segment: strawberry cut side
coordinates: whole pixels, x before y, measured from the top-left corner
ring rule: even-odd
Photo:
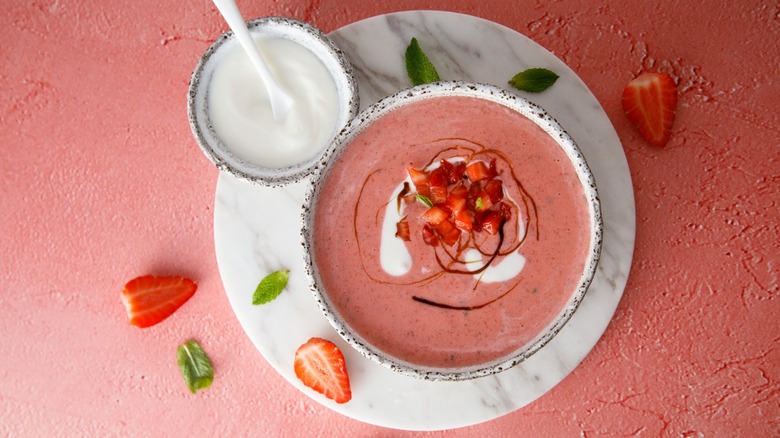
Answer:
[[[198,286],[191,280],[180,276],[168,277],[159,277],[147,275],[135,278],[127,283],[120,294],[125,306],[130,323],[138,327],[144,328],[152,326],[167,318],[192,297]]]
[[[474,161],[467,165],[466,170],[466,175],[470,181],[475,182],[480,181],[484,179],[490,179],[492,176],[490,169],[486,163],[482,161]]]
[[[348,402],[352,397],[349,378],[344,357],[339,348],[333,342],[320,338],[314,337],[299,347],[295,354],[294,361],[294,371],[298,379],[306,386],[341,404]]]
[[[623,91],[622,100],[622,106],[627,117],[639,130],[642,137],[652,145],[659,147],[664,147],[670,139],[672,126],[676,115],[677,97],[675,82],[670,75],[659,73],[643,73],[628,84]]]

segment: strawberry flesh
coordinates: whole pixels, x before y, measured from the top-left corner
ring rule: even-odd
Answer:
[[[487,212],[481,223],[482,229],[492,235],[496,235],[498,232],[504,220],[503,214],[499,211],[494,210]]]
[[[130,323],[141,328],[150,327],[164,320],[190,299],[197,289],[197,285],[191,280],[183,277],[159,277],[147,275],[135,278],[127,283],[122,290],[121,295]]]
[[[349,378],[344,357],[339,348],[330,341],[320,338],[314,337],[299,347],[295,354],[294,361],[294,371],[298,379],[306,386],[341,404],[348,402],[352,397]]]
[[[481,160],[468,161],[440,159],[438,167],[427,172],[410,167],[407,170],[418,195],[425,195],[432,205],[419,217],[423,220],[422,237],[425,244],[432,246],[442,244],[452,246],[459,242],[462,234],[485,231],[492,235],[497,234],[503,223],[511,218],[511,208],[503,202],[504,196],[503,182],[498,178],[499,174],[496,163],[496,158],[492,158],[489,163]],[[397,225],[397,237],[407,240],[411,234],[405,217]],[[410,203],[409,194],[404,194],[404,200]]]
[[[407,220],[405,218],[397,222],[397,230],[395,236],[405,241],[410,241],[410,226]]]
[[[623,91],[622,100],[623,109],[628,118],[639,130],[642,137],[652,145],[659,147],[664,147],[670,139],[672,126],[676,115],[677,98],[675,82],[670,75],[659,73],[643,73],[628,84]]]
[[[482,161],[474,161],[467,165],[466,170],[466,174],[470,181],[475,182],[491,178],[491,173],[490,169],[486,163]]]

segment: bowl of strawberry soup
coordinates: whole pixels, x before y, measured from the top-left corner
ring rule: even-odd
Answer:
[[[530,101],[492,85],[458,82],[441,82],[410,88],[375,103],[355,118],[336,138],[334,154],[317,171],[306,195],[302,233],[307,272],[314,296],[330,323],[348,343],[372,360],[401,373],[432,380],[465,380],[501,372],[532,356],[561,330],[580,304],[596,271],[601,249],[602,223],[595,181],[575,142],[551,116]]]

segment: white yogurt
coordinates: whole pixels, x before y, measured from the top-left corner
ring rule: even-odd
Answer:
[[[209,85],[208,102],[208,112],[214,131],[225,146],[241,159],[260,166],[280,168],[296,165],[313,157],[325,147],[336,133],[339,113],[339,97],[336,85],[329,71],[319,58],[306,48],[290,40],[252,35],[256,44],[278,82],[291,94],[295,103],[287,117],[278,123],[274,120],[267,91],[259,75],[240,45],[235,43],[216,67]]]

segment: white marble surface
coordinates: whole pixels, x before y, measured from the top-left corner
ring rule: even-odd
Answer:
[[[337,335],[319,309],[308,289],[300,242],[300,212],[307,181],[276,189],[253,185],[223,173],[217,182],[214,227],[217,260],[228,298],[242,327],[267,361],[296,388],[331,409],[361,421],[398,429],[431,430],[459,427],[483,422],[516,410],[538,398],[562,380],[582,361],[604,332],[623,293],[632,258],[635,229],[635,210],[630,175],[620,141],[599,103],[573,71],[545,49],[511,29],[478,18],[451,13],[426,11],[397,13],[360,21],[335,31],[330,37],[350,56],[358,76],[362,109],[379,99],[409,86],[402,55],[411,38],[416,37],[444,79],[483,82],[507,88],[506,82],[518,71],[532,67],[546,67],[561,75],[557,83],[543,94],[531,95],[515,91],[546,108],[577,141],[594,173],[600,194],[604,224],[604,243],[601,262],[589,292],[568,324],[547,346],[518,366],[497,375],[464,382],[439,382],[423,381],[397,374],[361,356]],[[354,399],[340,406],[302,386],[293,373],[293,359],[296,348],[314,335],[331,339],[343,350],[348,364]],[[276,301],[264,306],[251,306],[251,296],[260,278],[281,267],[292,270],[288,287]]]

